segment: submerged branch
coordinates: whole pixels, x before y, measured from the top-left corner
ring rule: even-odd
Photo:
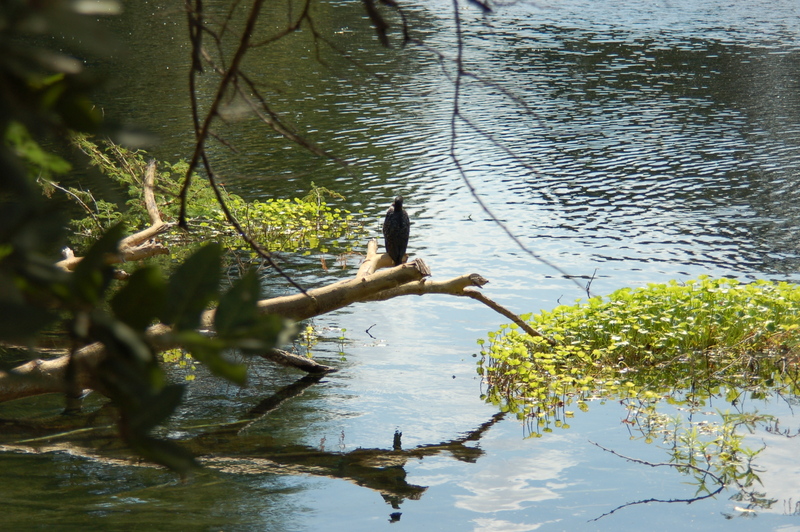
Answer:
[[[307,372],[313,374],[322,374],[339,371],[336,368],[318,363],[312,359],[291,353],[281,349],[274,348],[260,355],[263,358],[271,361],[279,365],[287,367],[293,367]]]
[[[623,504],[595,518],[590,520],[590,522],[597,521],[616,512],[621,509],[628,507],[642,504],[657,503],[684,503],[688,504],[713,497],[722,491],[725,487],[725,483],[721,478],[710,471],[690,464],[666,463],[654,463],[626,456],[615,451],[604,447],[598,443],[590,441],[590,443],[609,453],[622,458],[627,461],[652,467],[670,467],[678,469],[692,469],[704,476],[709,476],[718,484],[717,488],[713,491],[707,491],[704,495],[681,499],[662,499],[654,498],[644,499]]]

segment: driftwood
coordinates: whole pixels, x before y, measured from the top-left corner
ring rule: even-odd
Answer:
[[[299,321],[330,312],[358,302],[379,301],[407,295],[444,294],[471,298],[483,303],[512,321],[530,335],[542,336],[511,311],[491,300],[478,291],[489,281],[477,274],[464,275],[445,281],[430,280],[431,271],[421,258],[395,266],[393,260],[386,254],[378,254],[378,241],[372,238],[367,245],[367,254],[355,277],[299,294],[265,299],[258,303],[259,311],[264,314],[276,314],[288,319]],[[93,380],[98,366],[105,358],[104,346],[98,342],[53,359],[45,360],[35,359],[8,372],[0,372],[0,402],[47,393],[64,393],[75,395],[86,389],[102,390],[101,385]],[[174,225],[163,222],[156,203],[154,192],[156,165],[153,160],[148,165],[144,181],[144,200],[151,223],[150,227],[120,241],[118,254],[109,254],[106,259],[109,264],[139,259],[168,252],[167,248],[152,239]],[[284,366],[294,367],[311,374],[325,374],[336,369],[276,348],[261,354],[263,358]],[[169,326],[156,324],[146,329],[146,340],[158,351],[180,347]],[[56,265],[70,272],[82,260],[67,250],[68,257]],[[212,330],[216,311],[211,309],[202,315],[200,328]]]
[[[421,259],[379,270],[382,266],[393,264],[387,255],[377,253],[378,242],[373,238],[368,244],[367,256],[355,278],[344,280],[300,294],[262,300],[257,304],[263,314],[276,314],[292,320],[301,320],[327,313],[357,302],[379,301],[407,295],[444,294],[472,298],[483,303],[516,323],[528,334],[542,336],[509,310],[486,297],[476,290],[489,282],[478,274],[463,275],[447,281],[433,281],[428,278],[430,271]],[[8,372],[0,372],[0,402],[38,394],[67,391],[65,386],[70,356],[62,356],[51,360],[33,360]],[[71,370],[73,377],[71,390],[98,389],[99,385],[93,381],[97,366],[105,359],[103,344],[93,343],[73,352]],[[261,356],[274,362],[312,373],[325,373],[335,369],[317,363],[312,360],[279,350],[273,350]],[[157,323],[146,330],[146,338],[157,351],[179,347],[169,326]],[[202,327],[212,329],[215,310],[209,310],[202,315]]]
[[[163,222],[155,198],[154,191],[156,172],[156,161],[151,161],[147,167],[144,179],[143,193],[145,205],[151,222],[150,226],[141,231],[127,237],[120,241],[117,253],[106,255],[106,264],[115,264],[139,260],[162,254],[169,254],[168,248],[152,239],[171,229],[175,224]],[[56,266],[67,271],[73,271],[82,258],[75,256],[71,249],[65,248],[64,252],[65,258],[55,264]]]

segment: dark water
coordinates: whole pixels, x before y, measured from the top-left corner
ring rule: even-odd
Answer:
[[[475,76],[464,79],[455,150],[471,184],[492,211],[527,248],[584,282],[593,276],[592,293],[701,275],[797,280],[800,161],[800,4],[781,0],[770,2],[514,2],[485,17],[465,4],[461,12],[465,33],[465,68]],[[404,482],[427,489],[393,508],[378,492],[354,480],[306,469],[296,474],[247,454],[236,468],[217,466],[188,485],[148,468],[111,465],[66,452],[43,455],[3,454],[3,499],[13,504],[8,526],[56,525],[64,527],[310,530],[625,530],[686,528],[692,530],[796,530],[800,525],[794,508],[800,494],[793,441],[760,431],[750,438],[752,447],[768,446],[760,456],[764,496],[777,500],[769,509],[742,513],[732,491],[696,504],[649,504],[630,507],[597,521],[589,521],[634,499],[685,499],[695,492],[677,472],[630,464],[591,445],[589,440],[641,459],[659,462],[669,459],[660,446],[634,439],[619,421],[628,415],[618,404],[592,405],[590,413],[577,415],[569,429],[528,441],[520,423],[509,418],[492,425],[472,447],[483,452],[471,462],[446,451],[406,462]],[[425,259],[438,280],[475,271],[490,279],[486,294],[519,312],[538,311],[585,295],[571,280],[527,254],[478,206],[449,156],[453,69],[420,47],[380,49],[356,2],[320,6],[318,27],[353,55],[347,61],[322,45],[322,65],[306,30],[281,47],[253,51],[248,64],[278,113],[320,146],[349,162],[347,168],[288,145],[251,118],[236,119],[235,104],[220,131],[239,151],[212,146],[215,164],[231,188],[251,197],[295,196],[314,182],[341,191],[350,210],[364,209],[372,235],[379,235],[379,218],[395,193],[404,193],[414,221],[410,252]],[[505,320],[477,304],[440,296],[361,305],[315,320],[323,335],[317,358],[343,368],[251,427],[253,437],[319,449],[391,448],[394,431],[402,431],[404,449],[450,441],[492,419],[497,410],[479,400],[480,384],[475,375],[476,341]],[[187,50],[180,7],[165,1],[130,4],[124,19],[108,22],[131,52],[101,63],[117,80],[99,98],[107,112],[148,128],[161,138],[153,153],[168,160],[187,156],[192,134],[185,93]],[[198,433],[197,424],[237,420],[248,408],[298,376],[255,364],[251,386],[241,390],[201,376],[189,386],[190,400],[172,427],[175,435]],[[418,38],[451,57],[455,53],[450,2],[438,1],[408,5],[408,18]],[[287,256],[286,264],[303,266],[302,281],[310,286],[353,273],[328,271]],[[781,417],[783,427],[795,427],[789,400],[746,405]],[[339,361],[337,337],[344,335],[346,361]],[[211,91],[215,79],[207,74],[202,90]],[[399,522],[389,524],[391,512],[402,512]]]

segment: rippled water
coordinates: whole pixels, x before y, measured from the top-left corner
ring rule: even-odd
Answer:
[[[511,2],[485,18],[466,4],[461,12],[466,35],[464,83],[456,149],[470,182],[495,215],[527,248],[586,283],[599,295],[626,286],[706,274],[797,280],[800,160],[800,7],[797,2],[600,1]],[[476,445],[485,453],[473,463],[442,455],[411,462],[405,469],[407,482],[427,488],[419,500],[408,500],[395,510],[376,493],[346,481],[324,477],[226,473],[202,479],[189,489],[163,475],[57,455],[53,460],[14,458],[12,471],[55,466],[32,483],[38,490],[57,490],[79,510],[68,515],[73,523],[158,523],[170,518],[197,528],[309,530],[375,530],[390,526],[418,530],[638,530],[647,522],[700,530],[788,529],[798,526],[792,505],[800,490],[792,475],[765,474],[765,492],[781,501],[755,519],[724,519],[737,503],[724,497],[694,505],[641,505],[595,522],[588,521],[634,499],[691,497],[679,474],[629,464],[588,444],[590,439],[639,458],[663,461],[663,451],[635,440],[618,422],[627,414],[614,404],[592,406],[591,415],[577,416],[570,430],[530,442],[516,420],[501,421]],[[348,167],[313,158],[275,138],[252,120],[233,121],[221,130],[239,152],[213,147],[216,163],[230,187],[252,197],[294,196],[314,181],[344,193],[350,210],[364,209],[372,234],[379,235],[379,217],[395,193],[404,193],[414,221],[410,252],[425,259],[437,279],[477,271],[491,280],[484,292],[518,312],[535,311],[580,297],[584,290],[520,249],[476,203],[449,156],[453,69],[417,45],[386,51],[377,48],[366,24],[353,23],[358,3],[332,3],[326,21],[338,45],[355,50],[352,64],[325,50],[326,67],[318,64],[302,34],[292,45],[308,51],[307,60],[285,61],[255,54],[252,69],[273,87],[274,107],[314,141],[351,163]],[[505,320],[477,304],[440,296],[359,305],[316,321],[325,336],[317,357],[343,368],[260,424],[258,433],[296,443],[391,448],[393,431],[402,430],[405,448],[448,440],[489,420],[497,412],[481,401],[474,366],[475,340]],[[125,83],[104,96],[107,109],[149,128],[162,138],[156,154],[169,159],[185,155],[192,138],[184,95],[186,50],[174,41],[182,23],[167,1],[130,6],[129,17],[149,24],[125,37],[133,53],[150,61],[125,62]],[[181,431],[200,421],[236,419],[244,409],[296,377],[255,365],[253,386],[241,391],[202,377],[189,388],[190,402],[172,428]],[[451,3],[441,0],[410,5],[407,13],[418,38],[453,57]],[[772,435],[760,432],[755,439],[769,443],[764,462],[781,469],[794,462],[779,457],[794,450]],[[348,275],[353,271],[320,271],[316,257],[303,263],[302,281],[310,286]],[[758,406],[795,425],[786,404],[766,403]],[[338,361],[339,335],[344,335],[347,361]],[[387,523],[392,511],[403,512],[399,523]]]
[[[459,122],[457,152],[477,191],[494,212],[527,247],[576,276],[599,277],[595,287],[604,291],[626,284],[702,273],[795,279],[798,267],[797,186],[800,149],[797,7],[791,2],[754,5],[660,2],[632,7],[625,3],[539,2],[510,5],[486,19],[464,9],[466,68],[478,76],[464,81],[461,110],[471,125]],[[402,65],[387,83],[357,69],[345,80],[336,69],[315,68],[309,81],[276,101],[291,109],[291,118],[324,147],[355,164],[349,170],[320,160],[310,162],[303,153],[265,139],[261,128],[251,121],[233,127],[242,156],[220,155],[220,165],[257,195],[292,194],[311,180],[343,190],[352,204],[377,217],[395,192],[404,192],[416,218],[414,250],[438,259],[464,249],[454,242],[468,233],[475,262],[498,256],[500,268],[517,269],[504,261],[519,252],[476,205],[449,159],[449,114],[452,108],[452,71],[423,50],[411,45],[406,51],[364,60],[374,74]],[[412,8],[412,21],[424,20],[418,33],[428,46],[449,50],[453,42],[448,1]],[[526,258],[525,275],[559,275]],[[263,186],[250,179],[268,179]]]
[[[583,269],[574,274],[591,274],[586,265],[596,265],[600,275],[616,270],[645,270],[646,275],[706,272],[742,275],[793,277],[797,267],[797,182],[800,158],[797,28],[789,24],[798,13],[794,4],[786,4],[768,25],[751,26],[758,19],[740,18],[742,9],[717,5],[714,18],[687,25],[678,22],[697,10],[673,3],[630,10],[617,5],[559,3],[548,9],[532,9],[502,22],[478,23],[485,34],[466,41],[481,52],[467,55],[480,68],[497,75],[525,100],[527,112],[516,102],[488,91],[482,83],[470,83],[465,93],[466,115],[485,131],[491,131],[515,152],[514,160],[474,132],[465,131],[459,146],[478,189],[525,242],[555,263]],[[725,28],[725,39],[719,39],[714,27]]]

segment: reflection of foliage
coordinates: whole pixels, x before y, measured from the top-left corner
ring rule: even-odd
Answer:
[[[347,252],[351,250],[349,242],[361,235],[362,226],[348,210],[329,207],[324,198],[344,199],[339,195],[323,187],[317,187],[313,185],[307,196],[301,199],[269,199],[265,201],[246,201],[237,195],[224,191],[225,200],[232,213],[249,233],[271,251],[319,250],[325,254],[331,248]],[[142,199],[142,181],[147,163],[144,152],[129,150],[107,141],[102,148],[85,137],[77,136],[74,142],[102,172],[124,188],[130,198],[122,211],[114,204],[93,197],[91,193],[73,188],[69,190],[73,198],[79,199],[88,216],[71,222],[78,236],[93,239],[109,225],[122,221],[139,230],[150,223]],[[200,180],[194,179],[187,197],[187,211],[193,231],[202,239],[215,239],[228,249],[242,249],[247,247],[246,243],[232,231],[219,207],[214,192]],[[156,198],[164,220],[175,220],[178,216],[181,181],[189,165],[182,161],[175,164],[159,163]],[[341,244],[337,239],[345,239]]]
[[[757,424],[772,421],[771,416],[754,413],[736,414],[716,411],[722,423],[698,418],[703,416],[693,408],[681,409],[688,413],[687,418],[680,415],[672,416],[656,412],[652,405],[640,405],[636,407],[629,403],[631,414],[628,422],[637,426],[646,442],[650,443],[656,438],[663,438],[662,442],[670,458],[669,463],[653,463],[622,455],[593,442],[596,446],[628,461],[654,467],[670,467],[693,477],[696,490],[691,498],[669,499],[650,498],[626,503],[592,520],[595,521],[631,506],[650,503],[691,503],[714,497],[727,487],[732,487],[737,490],[729,499],[743,504],[734,506],[735,514],[723,514],[728,519],[738,516],[754,516],[758,510],[769,510],[778,500],[766,497],[765,493],[757,491],[754,484],[762,484],[752,461],[763,449],[754,450],[743,446],[744,435],[736,430],[743,428],[752,433]]]
[[[681,284],[673,283],[617,291],[606,298],[596,297],[575,306],[562,306],[526,319],[554,343],[521,333],[514,324],[489,334],[489,343],[484,345],[478,370],[489,386],[484,398],[525,421],[530,435],[539,437],[555,428],[569,428],[566,420],[574,416],[573,403],[579,410],[588,411],[590,400],[619,400],[631,410],[625,422],[639,430],[647,443],[660,439],[667,447],[671,464],[686,473],[694,472],[698,495],[711,493],[706,484],[710,477],[718,487],[736,485],[740,496],[759,508],[770,501],[754,502],[752,486],[760,481],[752,463],[759,450],[751,450],[743,444],[745,436],[741,431],[769,421],[769,416],[747,413],[717,412],[719,421],[698,420],[700,410],[710,398],[720,396],[736,405],[745,392],[755,399],[772,393],[797,394],[798,332],[800,328],[800,286],[762,281],[743,285],[734,280],[702,278]],[[689,412],[688,416],[663,414],[656,409],[666,403]]]
[[[670,460],[682,473],[693,473],[697,489],[696,495],[711,492],[707,484],[709,477],[716,483],[723,486],[734,485],[740,490],[739,495],[747,494],[753,485],[761,482],[752,460],[764,449],[751,449],[745,445],[745,435],[741,430],[752,433],[757,426],[772,421],[772,416],[755,413],[734,413],[721,411],[701,413],[696,407],[682,408],[674,415],[657,412],[654,402],[639,402],[627,400],[631,414],[627,422],[637,428],[645,442],[661,441],[670,456]]]

